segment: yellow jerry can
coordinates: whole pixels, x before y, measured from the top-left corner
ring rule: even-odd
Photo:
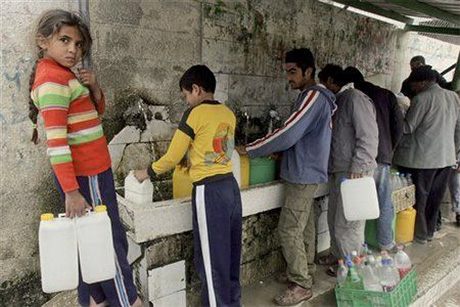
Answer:
[[[413,240],[414,236],[414,232],[416,216],[416,210],[411,207],[407,209],[399,212],[398,211],[397,215],[395,235],[395,240],[397,244],[409,242]]]
[[[241,188],[244,189],[248,188],[249,184],[250,172],[249,173],[250,167],[250,161],[248,156],[246,155],[240,155],[240,160]]]
[[[192,181],[189,175],[189,171],[188,168],[178,165],[175,169],[172,176],[173,180],[173,197],[174,199],[186,197],[190,197],[192,193],[193,186]]]

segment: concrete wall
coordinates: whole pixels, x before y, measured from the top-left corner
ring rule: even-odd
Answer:
[[[121,129],[120,119],[126,97],[140,96],[152,104],[169,105],[172,122],[177,121],[185,107],[178,90],[178,80],[183,71],[193,64],[204,63],[216,72],[218,79],[217,97],[231,105],[243,104],[254,114],[260,113],[268,103],[276,103],[286,116],[294,94],[288,90],[281,67],[284,52],[294,47],[306,46],[313,50],[319,67],[331,61],[344,65],[356,65],[368,75],[390,75],[394,68],[397,35],[391,26],[309,0],[295,0],[273,1],[266,0],[206,1],[193,0],[173,1],[143,0],[99,0],[90,2],[94,50],[94,64],[107,95],[108,109],[104,119],[105,131],[110,138]],[[4,304],[36,304],[46,299],[39,290],[37,231],[39,214],[50,211],[55,213],[64,211],[54,190],[48,160],[45,155],[44,134],[40,131],[41,144],[36,147],[30,143],[31,126],[27,117],[28,79],[34,60],[28,35],[32,24],[42,11],[52,8],[78,9],[77,0],[21,1],[1,1],[1,94],[0,127],[1,131],[0,234],[0,296]],[[425,53],[444,51],[430,48]]]

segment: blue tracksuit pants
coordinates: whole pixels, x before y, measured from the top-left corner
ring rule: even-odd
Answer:
[[[240,191],[234,176],[228,176],[215,181],[194,185],[192,197],[193,219],[194,253],[195,264],[202,283],[202,292],[203,306],[241,306],[240,268],[242,230],[242,209]]]

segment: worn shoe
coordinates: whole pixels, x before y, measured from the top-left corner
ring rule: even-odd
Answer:
[[[422,245],[426,245],[427,244],[427,240],[425,239],[414,238],[414,240],[417,244],[418,243]]]
[[[282,306],[291,306],[296,305],[303,301],[310,299],[313,295],[312,290],[310,289],[306,289],[292,282],[285,291],[275,297],[274,301],[277,305]]]

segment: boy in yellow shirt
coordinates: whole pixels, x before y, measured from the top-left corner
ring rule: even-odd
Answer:
[[[202,297],[204,306],[241,306],[240,270],[242,220],[242,210],[240,193],[238,185],[233,175],[231,158],[234,147],[234,140],[236,120],[235,116],[229,108],[213,99],[217,80],[209,68],[203,65],[196,65],[187,70],[181,78],[179,84],[186,101],[190,107],[184,114],[168,149],[167,153],[146,170],[135,171],[135,176],[141,182],[149,177],[153,179],[176,166],[188,151],[188,156],[190,168],[189,172],[194,185],[192,195],[194,247],[195,264],[202,282]]]

